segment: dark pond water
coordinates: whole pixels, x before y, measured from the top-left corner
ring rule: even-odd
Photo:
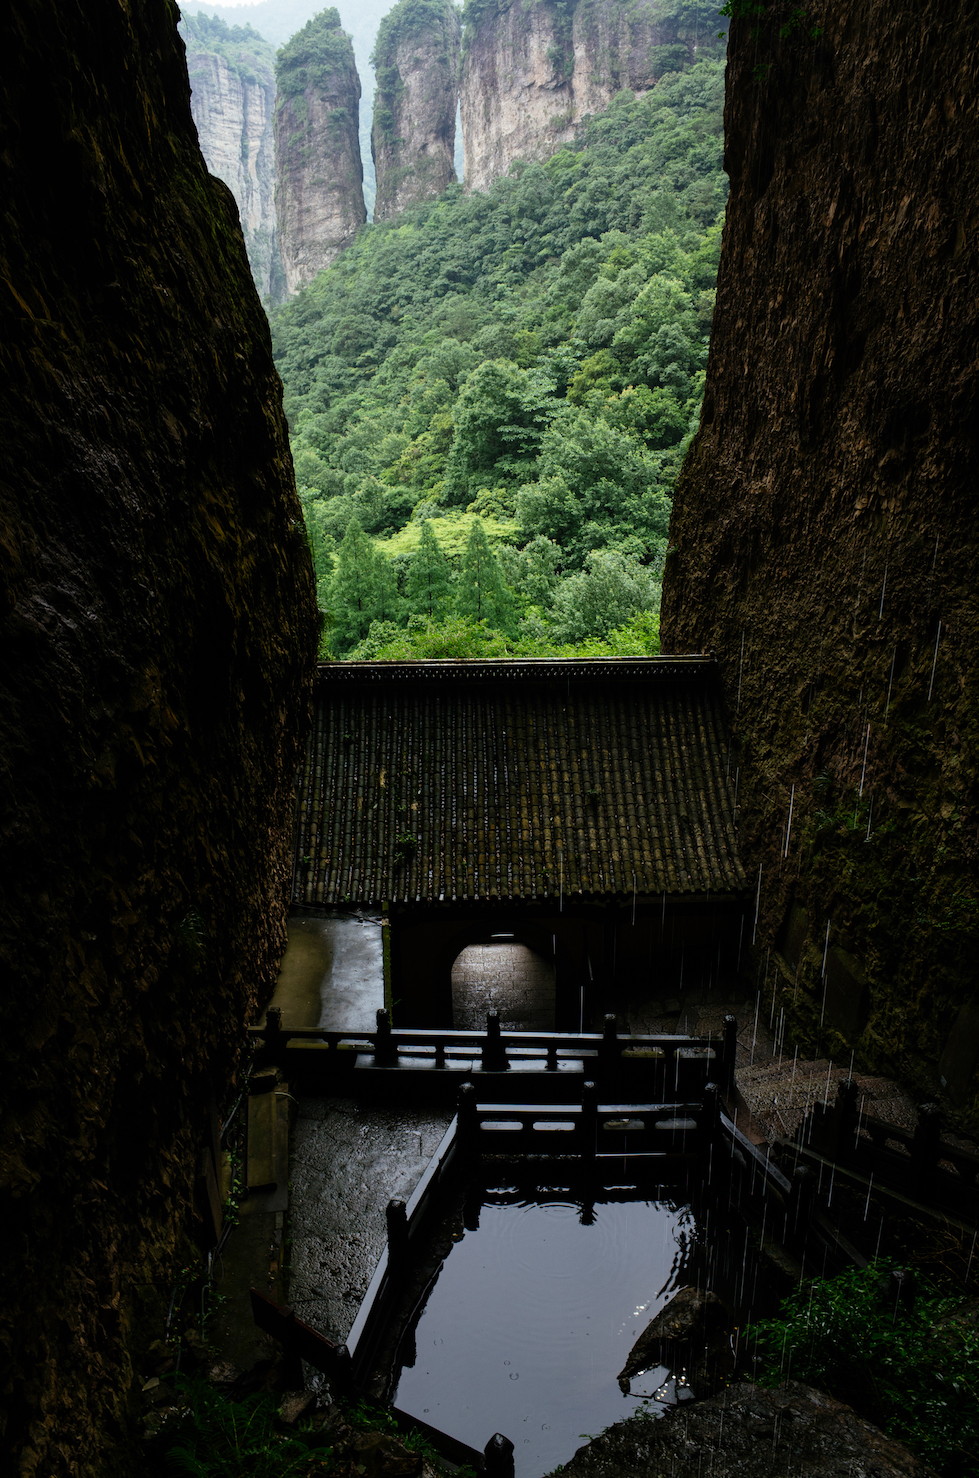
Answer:
[[[400,1345],[394,1402],[399,1407],[480,1450],[497,1430],[514,1442],[517,1478],[536,1478],[568,1460],[589,1436],[641,1410],[661,1412],[655,1393],[674,1399],[673,1389],[661,1390],[669,1373],[662,1367],[632,1381],[630,1394],[623,1395],[616,1378],[639,1334],[676,1290],[691,1283],[710,1286],[743,1309],[759,1285],[745,1230],[727,1229],[712,1253],[689,1205],[660,1187],[644,1194],[634,1187],[606,1188],[585,1203],[566,1186],[483,1186],[474,1200],[470,1189],[465,1226],[455,1217],[451,1247],[418,1317]]]

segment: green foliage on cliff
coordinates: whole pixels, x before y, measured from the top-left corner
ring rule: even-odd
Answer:
[[[401,0],[381,19],[370,60],[372,65],[379,67],[391,65],[396,48],[404,41],[430,34],[437,34],[438,30],[448,28],[453,22],[454,7],[451,0]]]
[[[200,52],[221,56],[241,81],[253,83],[270,79],[274,68],[274,51],[267,41],[249,25],[229,25],[217,15],[183,13],[178,28],[189,53]],[[190,76],[193,85],[194,72],[191,65]]]
[[[605,639],[633,614],[655,610],[669,517],[671,488],[699,415],[726,189],[722,169],[723,64],[709,60],[665,79],[643,100],[622,93],[605,114],[588,122],[578,143],[542,164],[517,165],[485,195],[455,188],[394,222],[367,228],[338,262],[272,317],[273,341],[292,430],[296,470],[319,567],[328,567],[352,518],[388,552],[402,587],[426,517],[457,576],[463,548],[446,542],[457,521],[479,516],[513,595],[522,640]],[[334,654],[347,651],[342,614],[334,609]]]
[[[279,52],[276,59],[276,81],[279,100],[301,96],[309,90],[319,94],[330,93],[335,89],[338,74],[356,74],[351,39],[342,29],[339,14],[333,6],[312,18]]]

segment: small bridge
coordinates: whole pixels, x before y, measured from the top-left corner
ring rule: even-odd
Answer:
[[[257,1050],[256,1067],[277,1066],[288,1080],[308,1082],[322,1092],[373,1095],[396,1094],[402,1102],[414,1097],[455,1100],[462,1080],[474,1082],[480,1101],[545,1105],[581,1099],[585,1081],[595,1081],[603,1095],[623,1104],[663,1105],[701,1102],[705,1084],[712,1080],[726,1089],[733,1083],[737,1020],[727,1016],[722,1037],[671,1035],[623,1036],[617,1033],[614,1016],[606,1016],[603,1033],[534,1033],[502,1032],[498,1012],[488,1012],[486,1031],[393,1029],[387,1010],[377,1011],[377,1029],[372,1033],[283,1028],[279,1011],[268,1011],[264,1026],[250,1028]]]

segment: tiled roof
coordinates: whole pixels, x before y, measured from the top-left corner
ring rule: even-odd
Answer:
[[[656,894],[730,893],[746,887],[736,842],[725,732],[710,659],[690,658],[325,664],[319,669],[313,726],[299,796],[294,900],[305,904],[492,899],[592,898]]]

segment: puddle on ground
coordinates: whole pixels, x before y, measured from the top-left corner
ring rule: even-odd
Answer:
[[[396,1406],[480,1450],[496,1431],[514,1442],[517,1478],[536,1478],[568,1460],[579,1446],[610,1424],[645,1410],[653,1417],[663,1410],[652,1398],[669,1373],[662,1367],[633,1380],[626,1396],[616,1381],[639,1334],[675,1292],[688,1283],[705,1284],[704,1250],[690,1206],[661,1189],[643,1197],[632,1188],[602,1190],[594,1202],[583,1202],[566,1186],[541,1187],[529,1194],[513,1185],[483,1190],[467,1200],[466,1227],[457,1213],[451,1228],[452,1245],[418,1317],[402,1339],[396,1364],[393,1400]],[[724,1295],[722,1271],[715,1266],[708,1284]],[[736,1303],[737,1287],[727,1296]]]
[[[375,1030],[377,1010],[385,1005],[382,918],[366,913],[317,912],[293,910],[288,921],[288,943],[273,996],[268,1006],[282,1010],[282,1027],[295,1029],[312,1028],[350,1032],[367,1032]]]

